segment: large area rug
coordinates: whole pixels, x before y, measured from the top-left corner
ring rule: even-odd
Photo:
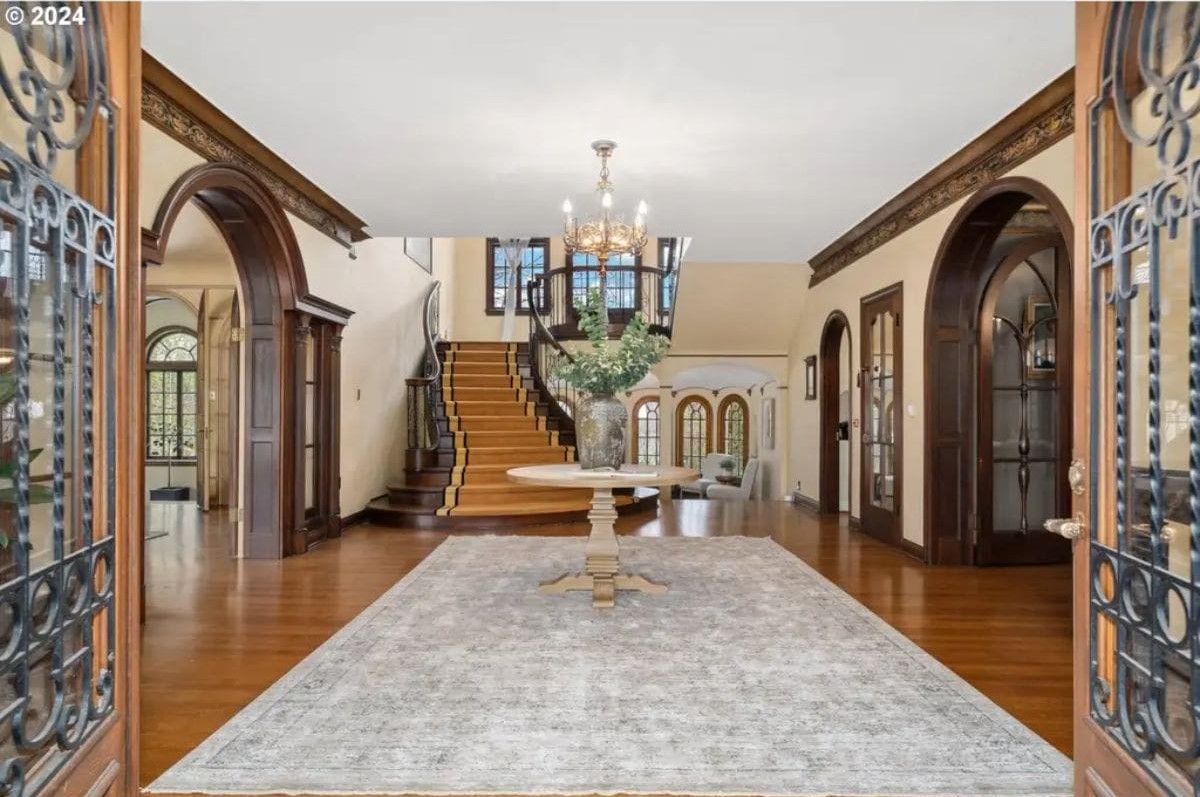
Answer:
[[[530,794],[631,793],[723,795],[981,795],[1015,797],[1071,794],[1069,760],[790,553],[765,538],[622,539],[622,554],[630,569],[671,584],[665,597],[621,592],[614,610],[592,610],[588,593],[551,598],[535,592],[536,582],[580,566],[585,541],[577,538],[478,537],[450,539],[365,611],[149,787],[151,792],[357,794]]]

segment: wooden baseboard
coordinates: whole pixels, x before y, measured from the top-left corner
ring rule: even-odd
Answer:
[[[793,502],[795,505],[809,510],[815,513],[820,513],[820,506],[818,501],[810,497],[804,495],[794,490],[792,494]]]
[[[352,526],[362,524],[368,522],[369,512],[369,507],[365,506],[359,510],[343,517],[341,523],[341,528],[344,530]],[[380,500],[386,498],[386,494],[374,498],[373,500]]]
[[[900,547],[906,553],[924,563],[926,563],[926,554],[924,546],[903,537]]]

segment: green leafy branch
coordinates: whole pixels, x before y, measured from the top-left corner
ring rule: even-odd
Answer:
[[[17,506],[17,498],[15,480],[17,465],[15,460],[0,453],[0,483],[8,482],[7,486],[0,487],[0,506]],[[10,374],[0,374],[0,414],[2,414],[15,399],[17,392],[16,377]],[[44,504],[53,502],[53,490],[41,484],[29,484],[28,489],[28,500],[30,504]],[[7,535],[0,533],[0,548],[7,548],[11,541]],[[29,450],[29,462],[33,461],[42,453],[43,448]]]
[[[619,342],[615,345],[607,339],[608,328],[607,309],[600,290],[592,288],[576,306],[579,316],[579,326],[590,343],[592,349],[574,353],[572,358],[559,357],[553,367],[553,374],[575,387],[594,395],[610,395],[633,388],[665,355],[671,343],[666,337],[651,332],[640,314],[636,314],[626,325]]]

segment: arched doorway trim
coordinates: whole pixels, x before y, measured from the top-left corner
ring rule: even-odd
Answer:
[[[924,538],[927,561],[934,564],[970,564],[975,461],[972,445],[975,433],[974,411],[977,400],[976,346],[979,309],[989,276],[989,259],[1005,225],[1030,200],[1043,204],[1065,242],[1073,241],[1073,224],[1062,201],[1045,185],[1027,177],[1005,177],[982,188],[963,204],[946,231],[934,260],[925,302],[925,392]],[[1070,330],[1071,309],[1069,299],[1059,307],[1060,326]],[[1069,393],[1061,397],[1069,405]]]
[[[240,307],[248,383],[241,448],[245,486],[240,531],[240,553],[249,558],[276,558],[303,551],[317,539],[340,533],[340,509],[337,496],[337,395],[340,331],[351,313],[309,294],[299,246],[285,211],[260,180],[244,168],[230,163],[205,163],[188,170],[177,179],[158,208],[152,228],[142,232],[142,257],[144,267],[163,263],[174,224],[184,207],[193,202],[210,218],[225,239],[234,260],[244,300]],[[311,466],[319,477],[317,507],[306,507],[306,436],[305,412],[309,403],[315,415],[321,461]],[[322,388],[319,395],[310,401],[305,391],[315,361]]]
[[[840,371],[842,357],[847,357],[853,364],[851,328],[847,316],[840,310],[834,310],[828,316],[823,327],[819,343],[820,381],[818,389],[819,411],[819,478],[818,491],[819,511],[823,513],[838,513],[840,508],[839,481],[843,467],[852,474],[853,445],[849,446],[848,463],[840,462],[838,431],[841,392]],[[849,351],[843,352],[840,345],[844,334]],[[852,415],[854,401],[850,401]],[[850,389],[849,383],[844,388]]]

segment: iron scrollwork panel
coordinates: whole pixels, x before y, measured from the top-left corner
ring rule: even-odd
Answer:
[[[70,5],[70,25],[36,25],[34,5],[10,5],[0,37],[0,87],[8,104],[0,136],[0,535],[0,794],[21,797],[37,794],[115,709],[116,634],[115,595],[115,319],[116,315],[115,122],[107,92],[106,51],[98,7],[87,3]]]
[[[1111,8],[1102,66],[1101,93],[1089,111],[1090,167],[1091,483],[1090,498],[1090,716],[1170,794],[1200,794],[1200,679],[1196,679],[1200,650],[1200,324],[1200,164],[1191,145],[1200,106],[1198,48],[1200,44],[1200,8],[1195,4],[1117,4]]]

